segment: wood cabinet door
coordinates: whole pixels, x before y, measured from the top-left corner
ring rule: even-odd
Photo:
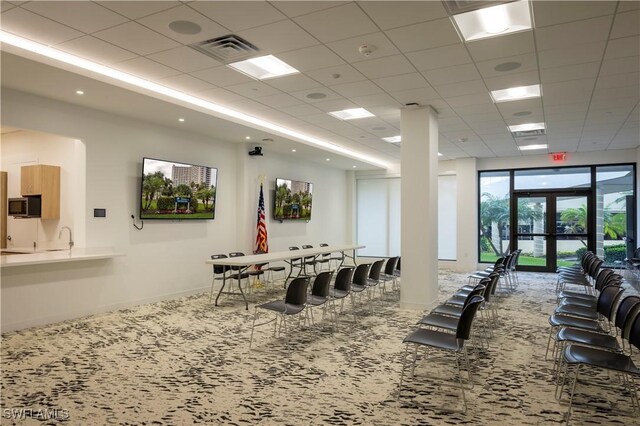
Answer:
[[[37,165],[31,166],[25,166],[21,167],[21,193],[23,196],[32,195],[40,195],[42,186],[42,170],[41,166]]]

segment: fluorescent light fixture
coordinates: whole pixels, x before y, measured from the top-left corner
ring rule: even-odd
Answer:
[[[540,84],[534,85],[513,87],[505,89],[491,91],[491,95],[493,99],[494,103],[506,102],[511,101],[540,97],[541,95]]]
[[[329,112],[329,114],[339,119],[344,120],[360,119],[361,118],[373,117],[375,115],[363,108],[353,108],[351,109],[345,109],[345,110]]]
[[[4,31],[0,30],[0,42],[39,55],[95,73],[113,80],[143,89],[156,95],[161,95],[184,104],[188,104],[199,110],[209,111],[212,115],[228,119],[236,123],[247,124],[278,133],[339,154],[348,156],[384,168],[389,166],[387,162],[335,144],[282,126],[226,107],[147,80],[79,57]]]
[[[530,150],[536,150],[547,149],[549,145],[545,144],[531,144],[533,145],[528,145],[518,146],[519,150],[523,151]]]
[[[84,91],[80,90],[77,90],[76,93],[78,95],[84,95]]]
[[[484,8],[452,16],[465,41],[469,41],[498,36],[531,29],[532,25],[529,4],[528,0],[517,1]]]
[[[183,122],[186,120],[183,118],[179,118],[178,120],[179,122]]]
[[[381,138],[385,141],[391,143],[397,143],[401,142],[401,136],[399,135],[397,136],[387,137]]]
[[[545,129],[545,123],[525,123],[527,124],[514,125],[508,126],[510,132],[514,132],[529,131]]]
[[[296,73],[299,73],[299,71],[272,55],[267,55],[229,64],[228,66],[236,70],[259,80],[273,78]]]

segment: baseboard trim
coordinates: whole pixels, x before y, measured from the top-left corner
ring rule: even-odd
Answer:
[[[29,328],[53,324],[69,320],[76,320],[95,315],[98,315],[142,305],[189,296],[210,291],[211,287],[209,286],[192,289],[156,296],[128,301],[120,302],[96,307],[92,309],[87,309],[78,311],[66,312],[51,316],[37,318],[21,321],[8,323],[4,320],[0,331],[3,333],[21,330]]]

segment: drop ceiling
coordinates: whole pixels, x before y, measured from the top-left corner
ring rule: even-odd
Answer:
[[[548,143],[550,151],[591,151],[634,148],[640,144],[640,1],[536,1],[532,4],[534,30],[463,43],[440,1],[375,1],[353,2],[311,1],[238,2],[116,1],[92,2],[2,1],[3,30],[112,67],[394,164],[400,161],[400,148],[380,139],[400,134],[400,109],[409,102],[435,106],[439,114],[440,150],[444,159],[502,157],[537,154],[541,151],[521,152],[506,126],[535,122],[546,122],[546,134],[525,143]],[[186,46],[193,43],[234,33],[258,47],[261,54],[272,54],[301,71],[297,74],[258,82]],[[92,84],[84,77],[57,70],[72,92],[65,94],[46,80],[29,89],[29,74],[19,70],[46,67],[28,60],[2,54],[2,86],[78,103],[89,103],[92,108],[121,111],[140,110],[106,95],[91,100],[91,89],[80,99],[73,95],[75,84]],[[173,121],[180,114],[193,113],[192,130],[213,133],[204,114],[121,91],[126,100],[146,105],[153,103]],[[542,98],[493,104],[488,91],[540,83]],[[296,147],[322,162],[327,155],[320,150],[254,130],[256,138],[274,138],[273,148],[289,152]],[[364,107],[376,117],[343,122],[328,115],[329,111]],[[221,139],[246,142],[241,136],[248,128],[230,123],[225,126],[215,121]],[[190,21],[202,28],[198,34],[180,34],[168,26],[175,21]],[[345,158],[339,167],[350,168],[357,163]],[[372,53],[363,56],[358,49],[365,44]],[[96,90],[105,90],[98,81]],[[18,50],[5,49],[21,56]]]

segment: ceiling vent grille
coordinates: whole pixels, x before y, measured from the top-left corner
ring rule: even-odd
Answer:
[[[253,57],[259,50],[255,45],[236,35],[232,34],[188,45],[192,48],[225,64],[236,62]]]
[[[534,130],[518,131],[512,132],[513,137],[518,138],[533,137],[542,136],[546,135],[546,130],[544,129],[538,129]]]
[[[449,15],[454,15],[476,10],[487,7],[512,2],[510,1],[504,1],[464,0],[446,0],[442,2]]]

